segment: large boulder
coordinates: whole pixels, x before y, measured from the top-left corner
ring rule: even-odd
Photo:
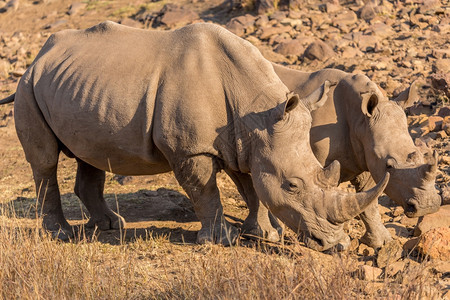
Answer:
[[[442,227],[438,228],[435,228],[425,233],[421,238],[418,245],[418,249],[421,254],[437,260],[448,261],[450,260],[450,228],[446,227]]]

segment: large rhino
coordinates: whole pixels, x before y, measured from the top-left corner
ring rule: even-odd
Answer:
[[[408,132],[406,117],[403,109],[413,104],[416,99],[414,86],[403,93],[394,101],[388,100],[376,85],[364,75],[354,75],[335,69],[324,69],[313,73],[303,72],[279,65],[273,64],[276,73],[287,87],[302,97],[313,91],[327,80],[338,84],[330,89],[327,102],[312,113],[311,144],[314,154],[322,165],[338,160],[342,166],[339,182],[351,181],[359,192],[374,187],[374,180],[380,180],[387,171],[391,176],[385,191],[389,197],[404,208],[405,214],[409,217],[416,217],[437,211],[442,202],[435,187],[435,180],[437,169],[437,153],[422,155],[413,142]],[[366,232],[361,241],[373,247],[379,247],[392,238],[383,225],[375,202],[360,215],[366,226]]]
[[[324,170],[312,153],[309,142],[310,112],[325,102],[329,87],[327,82],[301,100],[289,91],[276,75],[270,62],[264,59],[255,47],[218,26],[209,24],[192,25],[170,32],[149,31],[134,29],[111,22],[105,22],[85,30],[67,30],[52,35],[21,79],[15,94],[3,102],[14,101],[16,131],[32,169],[39,201],[42,205],[44,227],[64,238],[70,235],[71,229],[63,214],[56,175],[59,151],[77,159],[78,164],[75,191],[92,216],[86,226],[98,225],[100,229],[118,228],[124,221],[107,206],[103,197],[105,170],[124,175],[154,174],[173,170],[177,179],[189,196],[202,226],[196,240],[201,243],[209,241],[228,244],[235,240],[238,230],[225,221],[216,181],[216,173],[223,169],[230,175],[246,200],[259,199],[280,219],[296,232],[303,231],[309,239],[322,241],[322,250],[348,241],[342,229],[342,223],[360,213],[382,192],[389,178],[388,173],[374,189],[363,193],[349,194],[330,188],[339,176],[339,163],[335,162]],[[259,216],[250,214],[244,225],[248,231],[267,227],[266,235],[275,234],[267,215],[255,222]]]

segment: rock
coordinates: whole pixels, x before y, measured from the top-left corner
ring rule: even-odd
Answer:
[[[433,115],[428,118],[428,126],[430,131],[432,131],[436,132],[441,130],[442,129],[443,119],[442,117]]]
[[[391,36],[395,33],[391,26],[389,26],[384,23],[375,23],[364,33],[367,34],[372,34],[378,36],[382,38],[386,38]],[[410,50],[412,49],[407,49]]]
[[[449,117],[450,117],[450,108],[449,106],[445,106],[443,107],[442,107],[438,110],[437,115],[445,119],[446,120],[448,120],[444,118]],[[444,123],[447,123],[448,121],[444,121]],[[449,120],[450,123],[450,119],[448,119]]]
[[[305,0],[289,0],[289,9],[292,10],[298,10],[302,9],[302,6],[303,8],[305,2],[303,1]]]
[[[432,74],[431,77],[431,83],[433,88],[444,91],[447,97],[450,97],[450,72],[445,72],[439,71],[437,72]]]
[[[375,250],[373,248],[361,243],[360,242],[358,249],[358,254],[361,255],[366,256],[364,257],[373,256],[375,254]]]
[[[125,18],[120,21],[120,24],[127,26],[137,28],[141,28],[143,24],[133,19],[129,18]]]
[[[360,279],[369,281],[373,281],[377,280],[382,273],[382,269],[379,268],[366,265],[362,265],[360,266],[359,267],[359,274]]]
[[[262,15],[258,16],[254,24],[255,25],[259,27],[263,27],[267,25],[269,23],[269,19],[267,15]]]
[[[271,49],[271,47],[264,45],[257,45],[258,48],[263,56],[268,60],[275,63],[290,63],[290,62],[284,55],[276,53]]]
[[[273,27],[264,27],[260,29],[259,34],[259,38],[263,40],[270,38],[272,35],[279,34],[286,32],[288,32],[292,29],[291,28],[290,26],[277,26]]]
[[[245,33],[249,33],[254,30],[255,19],[257,19],[253,16],[248,14],[245,15],[233,18],[226,24],[226,28],[235,34],[239,36],[243,36]]]
[[[302,42],[294,39],[294,40],[285,41],[280,43],[274,50],[277,54],[278,53],[285,55],[295,55],[300,56],[304,53],[305,49]]]
[[[339,11],[342,10],[342,6],[339,5],[339,3],[329,2],[328,1],[325,5],[325,9],[327,13],[334,13]]]
[[[361,57],[364,55],[359,49],[352,47],[348,46],[341,48],[342,52],[341,57],[344,58],[348,58]]]
[[[82,2],[75,2],[73,3],[72,3],[67,13],[68,15],[73,16],[80,13],[80,11],[84,10],[86,8],[87,4]]]
[[[279,1],[275,0],[258,0],[257,5],[257,13],[259,14],[263,14],[270,13],[275,11],[275,3]]]
[[[352,11],[345,11],[347,12],[340,13],[334,18],[332,20],[333,25],[339,27],[352,25],[356,23],[357,21],[357,15]]]
[[[450,227],[450,205],[442,205],[436,213],[430,214],[424,216],[419,219],[419,222],[414,232],[414,236],[419,236],[424,234],[432,229],[442,227]]]
[[[24,75],[23,74],[27,71],[23,68],[17,68],[19,69],[15,69],[12,73],[12,75],[16,77],[20,77]]]
[[[450,275],[450,261],[440,261],[436,260],[432,268],[432,269],[435,273],[439,273],[444,275],[447,274],[447,276]]]
[[[407,257],[408,256],[410,255],[412,251],[416,250],[420,239],[417,237],[410,239],[404,243],[402,248],[406,253]]]
[[[440,8],[440,4],[441,5],[439,0],[421,0],[422,3],[419,8],[420,13],[425,14],[430,13],[439,8]]]
[[[0,78],[4,78],[5,79],[9,77],[9,72],[11,68],[11,64],[6,60],[4,59],[0,59]]]
[[[61,19],[63,20],[58,20],[50,24],[48,24],[43,28],[46,29],[55,29],[60,27],[66,24],[67,22],[67,20],[65,20]]]
[[[442,204],[443,206],[448,205],[450,205],[450,186],[446,185],[448,186],[444,186],[440,189],[442,189],[442,196],[441,194],[442,200]]]
[[[320,61],[324,61],[334,56],[335,56],[335,52],[333,50],[329,45],[324,42],[320,40],[316,40],[316,41],[310,44],[305,51],[304,56],[311,60],[315,60],[316,59]]]
[[[375,17],[377,13],[376,8],[377,4],[371,1],[368,1],[358,12],[360,18],[366,21],[370,21],[371,20]]]
[[[134,179],[134,177],[132,176],[116,175],[114,175],[113,179],[119,183],[121,185],[125,185],[131,183]]]
[[[5,6],[0,9],[0,13],[2,13],[10,11],[16,11],[18,9],[19,5],[19,0],[11,0],[7,2]]]
[[[162,24],[168,27],[182,26],[193,22],[200,19],[199,15],[195,12],[185,7],[174,4],[168,4],[163,5],[164,6],[158,14],[156,22],[156,27]]]
[[[376,44],[379,40],[379,38],[375,36],[371,35],[363,35],[359,37],[358,44],[359,48],[363,51],[370,51],[375,49],[376,45]]]
[[[406,262],[402,261],[397,261],[387,266],[385,272],[387,276],[391,277],[395,277],[398,273],[403,271],[404,270],[406,266]]]
[[[438,59],[446,58],[450,58],[450,49],[433,49],[432,52],[432,56]]]
[[[402,257],[402,253],[403,251],[402,246],[399,241],[395,240],[393,240],[387,243],[379,250],[377,258],[377,266],[381,268],[385,267],[389,264],[393,263],[400,259]]]
[[[445,261],[450,261],[450,227],[438,227],[440,228],[435,228],[423,234],[418,245],[418,249],[420,253],[433,259]]]
[[[450,70],[450,59],[438,59],[433,63],[433,67],[432,68],[434,73],[447,73],[448,75],[448,70]]]

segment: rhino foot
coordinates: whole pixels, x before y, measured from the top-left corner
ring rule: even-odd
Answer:
[[[48,215],[47,215],[45,216],[44,216],[42,225],[44,229],[50,233],[53,239],[57,239],[63,241],[68,241],[68,240],[73,238],[74,237],[75,229],[63,218],[65,217],[56,217]]]
[[[101,230],[122,229],[124,228],[126,224],[125,219],[121,216],[112,211],[110,212],[105,214],[101,216],[91,216],[91,217],[85,226],[88,228],[92,228],[97,227]]]
[[[392,240],[392,237],[389,231],[383,226],[381,226],[378,230],[372,231],[366,231],[366,232],[363,237],[360,238],[360,242],[367,245],[368,246],[373,248],[376,249],[380,248],[387,243]]]
[[[239,230],[235,227],[231,225],[226,222],[220,224],[213,227],[202,227],[197,236],[197,243],[202,244],[210,243],[217,244],[221,244],[225,246],[229,246],[235,244],[237,239],[239,235]]]
[[[244,223],[242,228],[243,232],[243,236],[247,238],[256,240],[263,239],[273,242],[278,242],[280,239],[279,231],[276,229],[271,226],[273,225],[265,224],[268,226],[264,226],[264,224],[260,224],[251,222],[247,222],[247,219]]]

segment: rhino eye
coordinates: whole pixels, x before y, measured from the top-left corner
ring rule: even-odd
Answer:
[[[283,188],[288,191],[291,192],[295,192],[299,190],[303,185],[303,181],[301,179],[297,178],[294,178],[290,179],[286,179],[283,185]]]

